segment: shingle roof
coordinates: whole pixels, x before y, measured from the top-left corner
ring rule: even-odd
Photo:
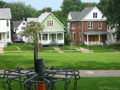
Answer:
[[[23,21],[22,20],[20,21],[13,21],[13,28],[17,28]]]
[[[30,21],[38,22],[38,18],[27,18],[27,22],[32,22]]]
[[[0,8],[0,19],[11,19],[11,12],[10,8]]]
[[[44,19],[51,13],[44,13],[40,15],[39,18],[38,18],[40,23],[44,21],[42,20],[46,20]]]
[[[91,10],[95,7],[88,7],[90,8],[85,8],[83,11],[79,12],[69,12],[70,16],[71,14],[72,19],[68,19],[67,21],[81,21]]]

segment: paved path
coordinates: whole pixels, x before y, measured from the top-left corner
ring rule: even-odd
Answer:
[[[83,77],[120,77],[120,70],[80,70],[80,76]]]
[[[54,47],[54,50],[59,52],[60,53],[65,53],[59,49],[61,48]]]
[[[0,53],[4,53],[4,49],[2,48],[0,48]]]
[[[80,72],[80,76],[83,77],[120,77],[120,70],[79,70]],[[3,73],[5,71],[1,70],[0,69],[0,73]]]
[[[93,51],[91,50],[86,49],[81,47],[80,48],[76,48],[75,46],[75,49],[84,53],[93,53]]]
[[[17,51],[22,51],[20,47],[17,46],[15,47],[19,50]]]

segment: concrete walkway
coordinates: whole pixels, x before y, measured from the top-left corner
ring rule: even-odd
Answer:
[[[60,53],[65,53],[59,49],[61,48],[54,47],[54,51],[58,51]]]
[[[80,72],[80,76],[83,77],[120,77],[120,70],[79,70]]]
[[[2,48],[0,48],[0,53],[4,53],[4,49]]]
[[[82,77],[120,77],[120,70],[79,70],[81,78]],[[5,70],[0,70],[0,73],[3,73],[4,71]]]
[[[16,46],[16,47],[20,53],[21,50],[22,51],[20,47]]]
[[[76,48],[75,46],[75,49],[84,53],[93,53],[93,51],[91,50],[86,49],[81,47],[80,48]]]

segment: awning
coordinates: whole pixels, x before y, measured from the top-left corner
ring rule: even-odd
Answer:
[[[86,35],[104,35],[109,34],[109,33],[102,30],[91,30],[83,33]]]

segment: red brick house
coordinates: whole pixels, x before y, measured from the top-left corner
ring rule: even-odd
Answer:
[[[89,46],[94,45],[104,45],[102,44],[106,43],[107,37],[108,31],[107,33],[106,17],[103,17],[103,13],[96,7],[86,7],[83,11],[79,12],[69,12],[67,22],[68,20],[68,29],[70,34],[70,38],[73,43],[84,44]]]

